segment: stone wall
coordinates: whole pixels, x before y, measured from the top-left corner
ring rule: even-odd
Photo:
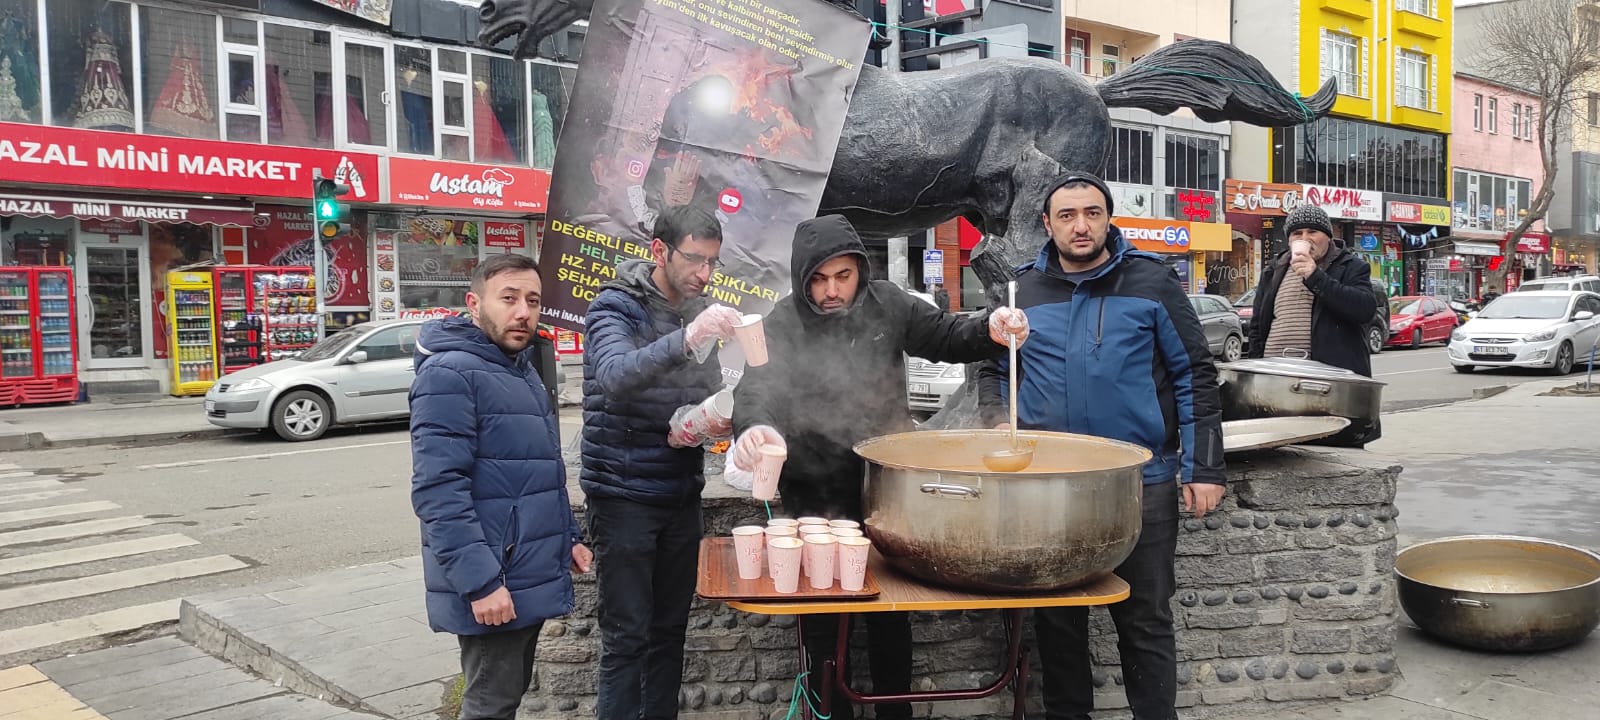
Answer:
[[[1173,603],[1179,637],[1179,702],[1186,717],[1203,717],[1215,709],[1380,693],[1397,680],[1393,648],[1397,610],[1392,568],[1396,552],[1395,491],[1399,469],[1362,452],[1290,449],[1229,457],[1230,487],[1222,508],[1200,520],[1186,515],[1180,521],[1177,567],[1178,591]],[[757,720],[785,718],[798,667],[793,616],[768,617],[736,612],[719,603],[696,601],[691,617],[680,704],[683,718]],[[539,648],[535,685],[524,706],[523,718],[565,718],[592,714],[599,648],[593,579],[580,579],[576,612],[564,621],[547,623]],[[913,663],[918,689],[976,688],[992,681],[1004,646],[999,612],[915,613]],[[1091,614],[1091,649],[1098,665],[1094,675],[1099,708],[1125,708],[1114,632],[1104,608]],[[726,534],[732,526],[765,519],[761,505],[713,478],[705,495],[707,533]],[[1011,717],[1008,692],[985,701],[924,705],[917,715],[939,718]],[[863,632],[855,635],[859,687],[866,688]],[[1030,679],[1031,705],[1037,709],[1039,676],[1036,657]]]

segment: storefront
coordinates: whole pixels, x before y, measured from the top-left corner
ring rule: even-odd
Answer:
[[[1303,190],[1299,184],[1261,182],[1229,178],[1226,182],[1224,204],[1226,222],[1234,229],[1233,248],[1220,265],[1213,261],[1208,263],[1207,278],[1208,292],[1235,298],[1258,284],[1262,266],[1287,248],[1282,229],[1282,219],[1302,202]]]
[[[1207,223],[1143,218],[1117,217],[1112,221],[1122,232],[1124,238],[1136,249],[1161,254],[1178,273],[1186,293],[1207,293],[1207,257],[1212,253],[1228,253],[1233,247],[1232,227],[1225,223]]]
[[[1403,275],[1407,280],[1399,288],[1407,295],[1427,294],[1448,297],[1475,297],[1486,260],[1476,259],[1499,253],[1491,244],[1489,252],[1464,244],[1452,232],[1452,209],[1441,200],[1386,192],[1384,198],[1386,223],[1383,229],[1386,245],[1391,237],[1399,249],[1399,266],[1386,266],[1384,278],[1389,281],[1395,275]],[[1445,263],[1429,262],[1444,259]]]
[[[313,170],[352,185],[351,204],[378,202],[383,195],[378,157],[355,153],[0,123],[0,176],[8,184],[0,192],[0,265],[44,264],[73,268],[76,287],[80,379],[90,382],[116,382],[126,389],[161,390],[168,356],[165,315],[166,272],[180,267],[217,262],[285,262],[302,259],[283,247],[246,257],[245,238],[262,232],[297,235],[302,247],[309,248],[309,223],[296,205],[276,208],[257,203],[310,198]],[[301,213],[300,226],[288,227],[282,213]],[[345,281],[347,293],[362,283],[359,277]]]

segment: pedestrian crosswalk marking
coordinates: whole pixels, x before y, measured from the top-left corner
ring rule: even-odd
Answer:
[[[61,481],[52,479],[44,479],[40,480],[21,481],[4,483],[0,483],[0,493],[6,493],[24,490],[29,490],[58,487],[64,484]]]
[[[31,476],[36,474],[32,472],[5,472],[0,474],[0,479],[15,477]]]
[[[119,517],[86,521],[8,532],[0,533],[0,547],[74,538],[103,533],[111,533],[156,524],[156,519],[138,516]]]
[[[0,505],[34,502],[87,491],[85,488],[64,488],[66,489],[53,490],[30,493],[24,493],[16,495],[0,495]]]
[[[20,652],[112,633],[124,632],[178,619],[180,600],[168,600],[159,602],[124,608],[8,630],[0,631],[0,657]]]
[[[0,512],[0,524],[4,524],[30,520],[44,519],[69,515],[80,514],[120,509],[120,505],[106,501],[89,502],[5,512]]]
[[[98,561],[196,545],[200,542],[181,534],[168,534],[35,554],[12,558],[0,559],[0,576]]]
[[[88,596],[175,580],[243,569],[250,566],[230,555],[215,555],[195,559],[100,574],[68,580],[36,584],[29,586],[0,590],[0,611],[72,598]]]

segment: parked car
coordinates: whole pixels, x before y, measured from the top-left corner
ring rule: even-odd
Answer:
[[[1564,276],[1539,278],[1523,282],[1515,288],[1513,292],[1564,291],[1580,291],[1600,293],[1600,277],[1589,275],[1580,276]]]
[[[1449,343],[1451,332],[1461,324],[1458,315],[1443,298],[1428,296],[1397,296],[1389,301],[1390,319],[1386,346],[1417,348],[1426,343]]]
[[[1366,329],[1367,343],[1369,352],[1376,354],[1382,351],[1388,339],[1390,311],[1386,288],[1380,280],[1372,279],[1371,285],[1378,304],[1378,309],[1373,320]],[[1253,319],[1253,305],[1257,288],[1252,288],[1234,300],[1234,306],[1241,319],[1241,325],[1245,340],[1245,349],[1248,350],[1251,323]]]
[[[1240,317],[1228,300],[1222,296],[1202,294],[1191,294],[1188,300],[1199,317],[1212,355],[1223,362],[1235,362],[1243,356],[1244,342],[1244,331]]]
[[[1577,362],[1596,363],[1593,349],[1600,336],[1600,294],[1585,292],[1524,291],[1497,297],[1470,321],[1452,332],[1448,352],[1453,368],[1466,374],[1478,367],[1531,367],[1548,369],[1559,376],[1570,373]]]
[[[959,364],[940,363],[914,357],[907,356],[905,361],[907,382],[908,404],[912,411],[935,413],[942,409],[952,394],[966,381],[966,366]],[[932,305],[937,306],[932,296],[926,293],[909,292],[914,296]]]

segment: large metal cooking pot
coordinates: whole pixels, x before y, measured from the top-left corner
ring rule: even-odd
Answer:
[[[976,590],[1005,591],[1055,590],[1098,579],[1121,563],[1133,549],[1141,530],[1142,466],[1153,457],[1146,449],[1127,443],[1083,435],[1034,431],[1018,432],[1019,439],[1037,444],[1032,466],[1018,473],[998,473],[987,470],[981,461],[985,453],[1010,448],[1010,432],[996,430],[949,430],[906,433],[873,438],[856,445],[855,451],[868,462],[863,494],[866,531],[880,553],[897,569],[933,583]]]
[[[1446,538],[1407,547],[1397,555],[1395,566],[1401,605],[1418,627],[1435,637],[1464,646],[1495,651],[1539,651],[1565,646],[1582,640],[1600,624],[1600,555],[1580,548],[1541,539],[1510,536],[1477,535]]]
[[[1344,417],[1351,421],[1350,426],[1324,442],[1334,445],[1360,445],[1377,440],[1381,433],[1379,419],[1384,383],[1335,366],[1306,359],[1273,357],[1217,364],[1221,384],[1220,391],[1224,420],[1240,420],[1273,417],[1318,416]]]

